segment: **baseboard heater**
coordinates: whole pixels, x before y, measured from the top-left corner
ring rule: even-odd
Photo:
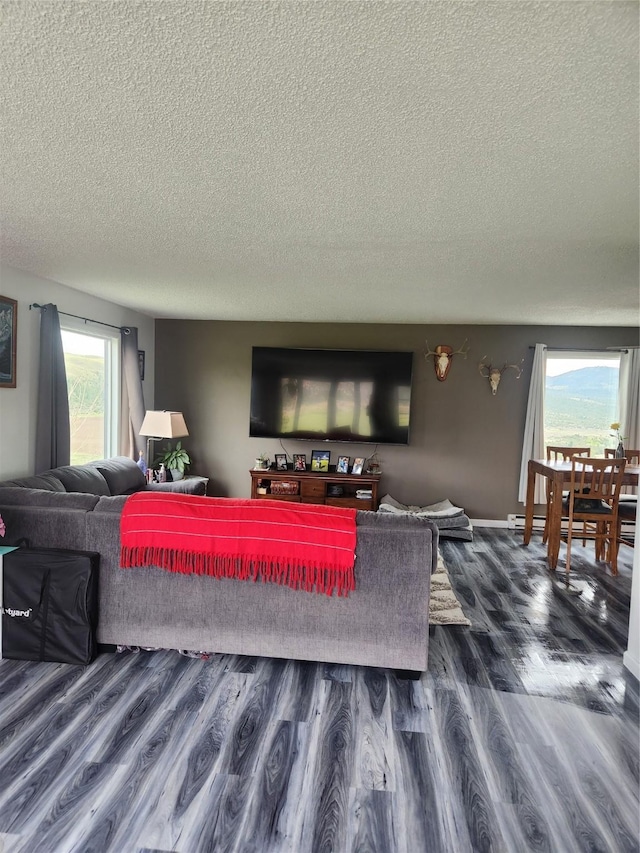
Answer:
[[[510,514],[508,517],[508,528],[518,530],[524,530],[525,522],[525,514]],[[545,516],[538,515],[534,515],[533,520],[533,527],[532,529],[534,533],[543,533],[545,522]],[[635,524],[623,523],[621,529],[622,533],[626,536],[633,538],[635,531]],[[563,518],[561,530],[568,530],[568,521]]]
[[[525,525],[525,514],[510,514],[508,517],[508,525],[510,529],[523,530]],[[545,520],[545,516],[534,515],[533,520],[533,531],[542,531],[544,528]]]

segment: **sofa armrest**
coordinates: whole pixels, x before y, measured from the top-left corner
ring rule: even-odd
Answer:
[[[143,490],[148,491],[165,491],[169,492],[203,496],[206,495],[207,487],[209,482],[208,478],[196,476],[192,476],[181,480],[162,483],[151,483],[146,485]]]
[[[380,545],[390,536],[392,542],[398,534],[402,535],[403,531],[431,530],[432,546],[429,553],[428,570],[431,575],[436,571],[438,559],[439,529],[433,520],[411,514],[390,514],[372,511],[357,511],[356,520],[359,534],[364,528],[370,528],[376,531],[382,538],[378,540]]]

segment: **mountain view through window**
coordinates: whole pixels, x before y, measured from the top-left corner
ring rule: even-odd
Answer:
[[[577,357],[567,358],[565,353],[562,358],[548,354],[545,391],[545,445],[572,446],[590,446],[592,456],[603,456],[605,447],[615,447],[617,442],[610,427],[611,423],[617,420],[618,412],[619,355],[615,354],[598,359]]]
[[[88,461],[113,455],[115,448],[116,427],[114,422],[117,389],[116,342],[109,336],[83,333],[63,328],[61,332],[66,367],[70,418],[71,464],[82,464]]]

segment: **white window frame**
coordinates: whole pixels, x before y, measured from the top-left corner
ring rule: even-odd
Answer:
[[[119,429],[120,421],[121,389],[121,342],[119,329],[112,329],[106,326],[89,325],[81,319],[67,316],[60,316],[60,331],[67,331],[103,340],[106,344],[105,351],[105,390],[104,407],[105,411],[103,440],[106,458],[118,455],[120,443]]]

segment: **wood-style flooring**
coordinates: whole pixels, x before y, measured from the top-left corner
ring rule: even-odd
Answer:
[[[168,651],[103,654],[89,667],[0,660],[0,852],[5,853],[125,853],[231,851],[239,853],[387,853],[465,853],[469,851],[530,851],[622,853],[639,850],[639,762],[638,683],[621,666],[627,638],[632,551],[622,547],[619,577],[593,562],[593,545],[574,549],[571,589],[547,570],[539,538],[525,549],[519,532],[477,528],[473,543],[442,541],[442,550],[455,589],[473,626],[431,627],[429,668],[419,681],[402,681],[386,670],[217,655],[203,661]]]

